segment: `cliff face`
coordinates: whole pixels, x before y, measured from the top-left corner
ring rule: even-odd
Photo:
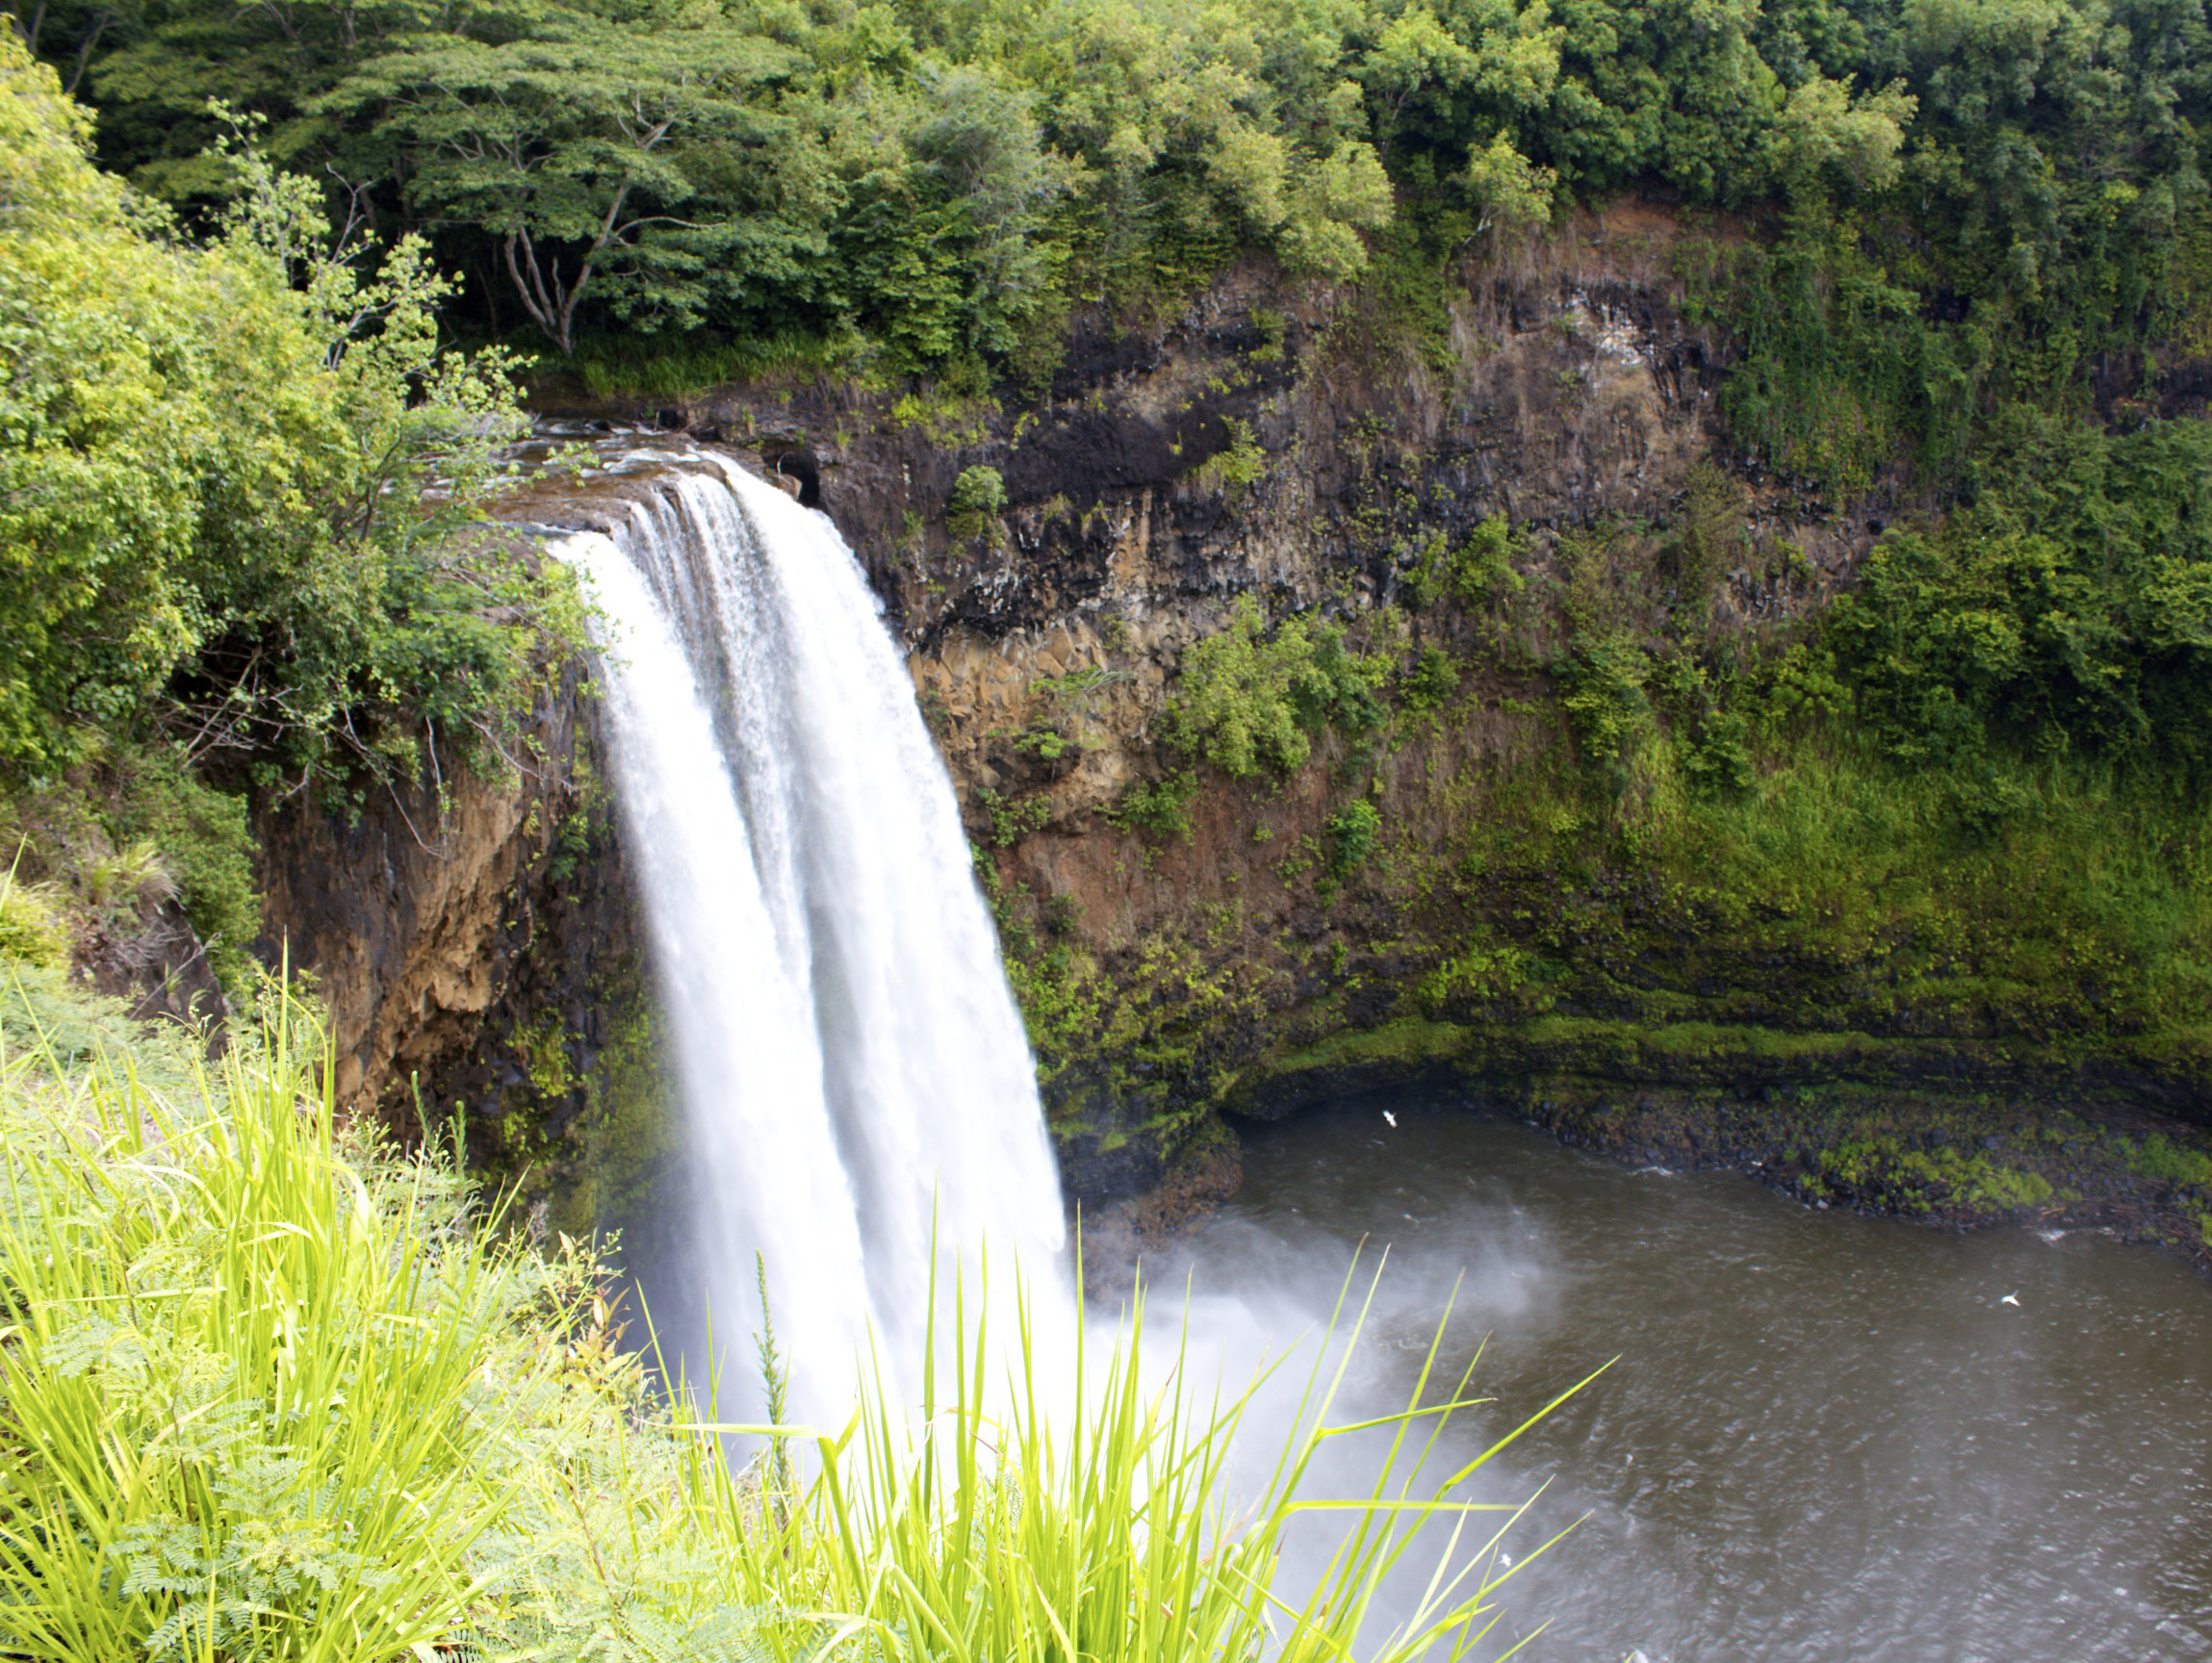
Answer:
[[[1165,328],[1133,333],[1081,326],[1050,393],[1029,404],[981,400],[914,410],[841,386],[735,390],[677,410],[618,412],[731,445],[830,514],[854,545],[913,652],[915,678],[964,797],[1050,784],[1055,824],[1105,804],[1146,771],[1145,734],[1182,648],[1221,627],[1230,596],[1257,591],[1280,606],[1357,608],[1394,591],[1393,545],[1438,529],[1453,535],[1493,513],[1543,526],[1667,513],[1687,466],[1711,445],[1705,415],[1718,370],[1710,344],[1677,321],[1664,273],[1673,221],[1631,209],[1586,224],[1524,276],[1454,306],[1449,367],[1417,364],[1399,341],[1373,356],[1373,320],[1336,317],[1331,297],[1243,276],[1215,286]],[[375,796],[351,821],[293,809],[265,819],[268,951],[293,946],[329,1001],[342,1095],[381,1100],[422,1065],[463,1050],[528,951],[528,890],[578,816],[602,809],[577,773],[590,747],[588,705],[572,697],[543,700],[527,723],[510,774]],[[1113,673],[1092,708],[1094,740],[1058,767],[1006,743],[1029,713],[1036,681],[1089,667]],[[1010,506],[992,535],[953,536],[944,511],[961,473],[978,465],[1001,470]],[[1125,897],[1132,931],[1183,907],[1182,886],[1168,875]],[[583,525],[604,516],[565,494],[553,517]],[[1242,444],[1257,476],[1223,484]]]
[[[260,829],[266,959],[306,973],[326,1010],[340,1102],[379,1115],[403,1135],[443,1136],[461,1115],[473,1160],[502,1181],[517,1183],[536,1223],[579,1230],[633,1211],[673,1134],[672,1102],[664,1087],[641,930],[596,756],[593,703],[577,671],[544,695],[515,736],[513,769],[374,794],[349,818],[297,806],[268,815]]]
[[[1386,1020],[1435,945],[1410,939],[1404,882],[1332,881],[1324,869],[1330,819],[1353,794],[1378,804],[1397,848],[1442,852],[1472,808],[1470,783],[1572,749],[1555,722],[1522,699],[1530,676],[1481,671],[1446,719],[1394,736],[1385,751],[1325,741],[1313,766],[1257,788],[1198,771],[1180,834],[1148,835],[1123,812],[1132,793],[1173,770],[1154,732],[1185,650],[1227,624],[1235,599],[1395,627],[1424,554],[1500,516],[1518,528],[1523,580],[1548,581],[1560,533],[1677,519],[1694,474],[1723,454],[1713,397],[1727,368],[1725,340],[1684,321],[1672,217],[1633,203],[1580,221],[1504,272],[1488,269],[1450,297],[1448,337],[1417,339],[1367,303],[1244,273],[1210,288],[1162,329],[1134,333],[1082,325],[1052,388],[1038,399],[899,405],[841,389],[735,390],[658,417],[750,450],[835,518],[859,551],[912,650],[914,678],[965,802],[1045,1061],[1048,1096],[1075,1190],[1098,1194],[1215,1186],[1231,1180],[1212,1109],[1253,1062],[1285,1043]],[[1855,504],[1849,516],[1737,468],[1746,538],[1710,603],[1722,630],[1816,604],[1851,573],[1888,505]],[[996,470],[1008,502],[995,524],[962,526],[946,512],[964,472]],[[1434,616],[1414,619],[1405,644],[1458,646],[1465,629]],[[1656,585],[1656,544],[1621,555]]]
[[[1389,1079],[1440,1078],[1599,1144],[1774,1161],[1839,1133],[1797,1126],[1854,1103],[1878,1126],[1897,1097],[1966,1105],[1993,1097],[2204,1119],[2212,1065],[2104,1025],[2072,982],[1993,994],[1961,943],[1922,931],[1844,930],[1809,912],[1787,872],[1722,879],[1637,856],[1667,811],[1645,781],[1603,779],[1563,630],[1671,640],[1724,656],[1837,592],[1898,505],[1883,487],[1859,503],[1823,502],[1731,451],[1716,412],[1727,337],[1689,321],[1674,218],[1631,203],[1564,229],[1507,268],[1468,266],[1447,290],[1448,330],[1413,329],[1376,299],[1236,273],[1145,329],[1083,320],[1049,390],[929,400],[829,383],[735,388],[675,409],[601,408],[733,448],[834,517],[870,570],[959,789],[1032,1030],[1071,1191],[1148,1231],[1236,1182],[1223,1114],[1268,1114]],[[447,806],[395,800],[347,826],[302,820],[270,830],[270,919],[323,980],[348,1094],[386,1105],[460,1102],[494,1163],[537,1162],[579,1221],[633,1204],[670,1137],[641,954],[579,702],[533,716],[534,776],[456,785]],[[1379,725],[1321,732],[1303,766],[1237,779],[1161,742],[1189,650],[1229,627],[1241,597],[1273,617],[1329,618],[1388,675]],[[1502,524],[1513,528],[1480,596],[1437,599],[1441,567]],[[1003,512],[961,512],[964,474],[996,473]],[[1443,682],[1417,684],[1429,657],[1452,667]]]
[[[2212,1060],[2104,1014],[2096,977],[2066,971],[2009,985],[1987,970],[2003,949],[1951,924],[1840,924],[1809,902],[1786,853],[1762,871],[1701,872],[1693,850],[1650,859],[1674,810],[1649,779],[1617,779],[1587,712],[1608,638],[1673,643],[1681,662],[1745,656],[1851,582],[1859,559],[1904,506],[1892,482],[1851,503],[1825,501],[1732,448],[1716,407],[1732,351],[1726,331],[1691,322],[1680,225],[1665,212],[1631,203],[1565,229],[1507,269],[1471,265],[1451,279],[1447,334],[1422,335],[1364,299],[1242,276],[1219,284],[1156,331],[1082,328],[1050,392],[1034,399],[897,404],[837,389],[737,390],[661,416],[754,451],[837,520],[872,570],[960,789],[1035,1036],[1071,1187],[1090,1198],[1141,1193],[1135,1224],[1160,1223],[1235,1179],[1220,1114],[1267,1114],[1385,1080],[1435,1076],[1595,1143],[1760,1162],[1790,1174],[1819,1142],[1890,1138],[1900,1102],[1915,1138],[1986,1101],[2202,1121],[2212,1104]],[[1303,768],[1236,780],[1162,745],[1162,717],[1195,644],[1222,632],[1244,596],[1269,615],[1342,619],[1353,644],[1395,665],[1379,729],[1322,734]],[[1511,524],[1509,601],[1437,604],[1434,564],[1495,518]],[[984,525],[946,511],[972,468],[1003,479],[1005,513]],[[1449,693],[1416,702],[1411,668],[1430,649],[1455,666]]]

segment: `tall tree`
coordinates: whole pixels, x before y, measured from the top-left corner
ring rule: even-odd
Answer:
[[[112,49],[136,34],[145,19],[145,0],[13,0],[5,9],[28,52],[54,64],[62,76],[64,94],[74,99],[84,88],[90,66],[100,52]]]
[[[776,107],[775,94],[801,77],[806,60],[764,37],[721,22],[660,30],[626,28],[573,14],[539,37],[495,44],[449,36],[421,38],[371,61],[315,108],[363,120],[397,151],[408,203],[432,222],[475,226],[494,240],[502,268],[522,309],[564,355],[574,353],[579,312],[590,297],[613,316],[647,328],[694,325],[763,269],[780,269],[822,244],[792,124]]]
[[[75,760],[92,731],[162,728],[195,757],[215,751],[291,779],[409,769],[426,742],[468,753],[501,744],[501,725],[547,622],[562,617],[562,589],[481,550],[468,533],[522,423],[502,368],[440,350],[433,310],[445,288],[415,239],[380,252],[324,223],[320,190],[234,141],[214,162],[235,188],[219,236],[196,246],[84,154],[87,121],[13,33],[0,31],[0,770],[48,776]]]

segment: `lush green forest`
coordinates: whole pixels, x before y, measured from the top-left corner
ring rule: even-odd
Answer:
[[[719,345],[733,363],[825,356],[882,371],[1034,374],[1053,359],[1070,305],[1144,306],[1252,251],[1325,278],[1355,279],[1376,259],[1432,259],[1633,186],[1717,214],[1751,215],[1779,234],[1748,329],[1755,366],[1736,394],[1743,420],[1815,469],[1911,440],[1940,461],[1956,455],[1966,416],[1989,398],[2064,397],[2113,355],[2201,334],[2211,264],[2201,167],[2212,50],[2199,0],[1229,0],[1202,7],[1112,0],[753,4],[692,0],[234,4],[234,0],[16,0],[19,29],[98,117],[99,161],[196,225],[216,221],[231,190],[220,105],[266,119],[268,152],[386,242],[417,233],[464,282],[477,325],[568,354],[617,333]],[[1820,401],[1795,414],[1815,362],[1883,395],[1875,417]],[[1816,352],[1807,333],[1842,332],[1844,350]]]
[[[270,166],[243,116],[214,132],[200,163],[212,193],[194,234],[167,207],[92,166],[85,152],[91,123],[10,35],[0,35],[0,812],[36,867],[81,876],[144,848],[230,974],[258,932],[244,801],[307,790],[327,803],[436,765],[496,765],[542,641],[574,638],[576,612],[564,589],[473,532],[523,420],[502,356],[442,348],[436,308],[450,291],[419,237],[367,249],[363,227],[329,219],[319,185]]]

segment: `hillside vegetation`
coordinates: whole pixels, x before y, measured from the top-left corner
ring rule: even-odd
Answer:
[[[301,793],[340,806],[369,784],[438,767],[500,765],[519,697],[549,641],[579,639],[566,587],[510,558],[473,531],[523,421],[502,358],[442,349],[434,311],[449,290],[419,238],[370,248],[359,227],[329,221],[318,187],[269,166],[243,116],[219,130],[203,162],[220,196],[197,234],[86,157],[90,121],[10,32],[0,32],[0,788],[7,860],[28,836],[26,877],[51,871],[95,909],[91,869],[141,843],[234,980],[257,933],[243,801]]]
[[[646,335],[700,374],[791,360],[970,379],[1048,375],[1070,306],[1144,309],[1251,251],[1325,279],[1356,279],[1379,262],[1438,266],[1474,238],[1495,244],[1568,205],[1633,188],[1771,223],[1777,239],[1755,262],[1737,415],[1779,457],[1814,471],[1864,468],[1900,444],[1955,462],[1970,416],[1990,398],[2064,398],[2153,341],[2202,344],[2212,256],[2201,166],[2212,49],[2199,0],[1221,0],[1200,7],[1130,0],[437,0],[236,5],[226,0],[16,0],[29,41],[96,109],[102,164],[199,221],[229,195],[215,99],[267,118],[269,153],[394,238],[419,232],[467,283],[479,324],[568,353],[633,360]]]

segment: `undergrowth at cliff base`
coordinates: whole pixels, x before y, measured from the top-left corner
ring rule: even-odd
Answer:
[[[1477,1643],[1497,1618],[1503,1534],[1527,1505],[1474,1505],[1460,1488],[1517,1430],[1455,1473],[1426,1471],[1435,1433],[1478,1404],[1428,1369],[1402,1415],[1347,1417],[1320,1351],[1295,1425],[1255,1426],[1272,1477],[1232,1479],[1230,1458],[1252,1398],[1134,1343],[1135,1323],[1080,1343],[1071,1379],[1033,1334],[987,1336],[959,1290],[943,1290],[917,1420],[882,1380],[861,1382],[854,1419],[836,1428],[716,1426],[626,1341],[612,1268],[597,1247],[566,1238],[541,1243],[474,1190],[436,1139],[409,1150],[336,1116],[314,1024],[275,989],[214,1070],[187,1038],[130,1029],[34,967],[13,985],[0,1069],[0,1650],[88,1663],[461,1655],[488,1659],[1037,1659],[1344,1658],[1350,1646],[1383,1663]],[[1371,1489],[1341,1502],[1302,1493],[1316,1453],[1353,1433],[1392,1441]],[[1363,1633],[1377,1582],[1412,1553],[1449,1567],[1390,1634]],[[1308,1514],[1343,1534],[1313,1589],[1273,1586],[1283,1532]],[[767,1460],[733,1462],[733,1437],[767,1439]]]
[[[2205,631],[2212,428],[2184,420],[2111,433],[2015,405],[1996,413],[1963,466],[1970,492],[1943,517],[1890,529],[1833,605],[1793,618],[1721,617],[1760,584],[1802,581],[1794,542],[1756,524],[1741,481],[1701,467],[1668,521],[1546,529],[1483,520],[1471,536],[1404,539],[1378,604],[1269,619],[1250,599],[1182,657],[1153,732],[1157,781],[1129,788],[1107,819],[1134,840],[1123,859],[1174,860],[1193,897],[1178,916],[1113,947],[1041,933],[1017,882],[1001,887],[1001,924],[1064,1144],[1171,1149],[1280,1060],[1345,1044],[1335,1066],[1387,1069],[1407,1061],[1360,1038],[1433,1027],[1488,1084],[1551,1072],[1632,1092],[1741,1085],[1923,1090],[1932,1131],[1957,1092],[2077,1103],[2115,1128],[2212,1087],[2212,825],[2205,793],[2212,637]],[[1905,1123],[1864,1129],[1809,1122],[1788,1169],[1818,1200],[1974,1218],[2134,1203],[2125,1162],[2108,1151],[2074,1199],[2063,1171],[2011,1175],[1914,1141]],[[2208,1205],[2183,1185],[2146,1228],[2193,1245]]]
[[[2212,1268],[2212,1150],[2201,1134],[2149,1113],[2095,1115],[2055,1101],[1839,1085],[1650,1092],[1609,1090],[1589,1081],[1536,1079],[1517,1109],[1572,1143],[1628,1159],[1688,1166],[1728,1166],[1752,1173],[1807,1202],[1965,1227],[2003,1222],[2104,1230],[2126,1239],[2158,1242]]]

